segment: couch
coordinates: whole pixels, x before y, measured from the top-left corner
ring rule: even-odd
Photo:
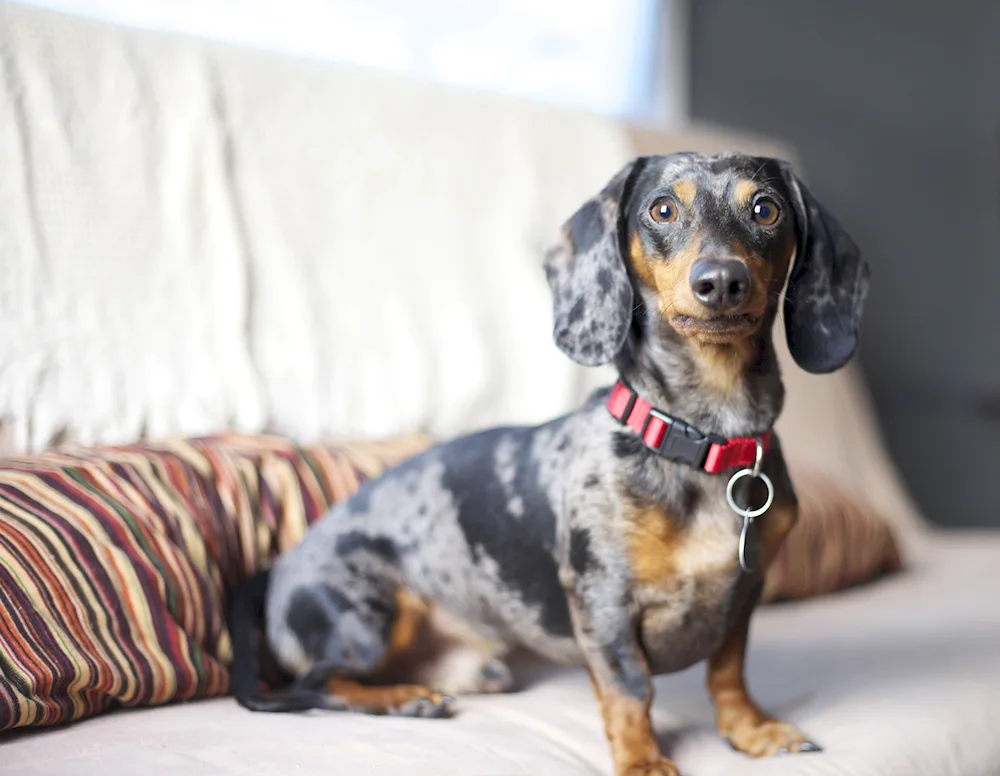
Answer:
[[[795,158],[780,141],[694,125],[666,132],[635,128],[599,116],[337,65],[295,60],[172,36],[123,29],[8,3],[0,7],[0,451],[27,453],[65,442],[88,444],[232,430],[283,433],[298,439],[369,438],[420,431],[441,437],[496,423],[538,421],[573,407],[609,373],[573,366],[552,345],[550,309],[538,256],[563,219],[636,153],[734,148]],[[880,438],[859,368],[821,377],[803,374],[780,350],[789,400],[778,427],[793,471],[820,471],[887,517],[897,534],[907,570],[874,583],[815,599],[763,607],[754,619],[748,670],[750,686],[764,705],[796,722],[826,748],[822,754],[754,761],[733,752],[715,735],[702,667],[656,679],[655,720],[665,748],[689,776],[783,774],[841,776],[994,776],[1000,772],[1000,535],[936,532],[911,503]],[[22,731],[0,737],[0,774],[353,774],[570,775],[611,773],[597,706],[583,671],[549,668],[524,657],[517,669],[527,688],[506,696],[461,699],[453,721],[379,719],[337,714],[253,715],[224,698],[114,713],[60,728]]]

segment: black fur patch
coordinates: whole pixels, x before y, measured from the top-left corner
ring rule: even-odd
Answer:
[[[694,513],[698,507],[701,500],[702,491],[693,483],[685,480],[676,483],[676,493],[672,504],[668,505],[678,516],[685,517]]]
[[[645,367],[648,373],[655,383],[661,394],[667,402],[673,402],[673,394],[669,387],[668,382],[663,372],[657,364],[647,357]]]
[[[611,643],[604,648],[605,659],[619,679],[622,690],[629,696],[641,701],[647,700],[650,695],[650,681],[648,669],[630,655],[632,639],[630,634],[624,632],[617,635]]]
[[[452,492],[459,507],[459,524],[470,547],[489,556],[496,562],[503,583],[530,605],[538,607],[542,626],[556,636],[570,636],[572,631],[567,602],[558,577],[558,570],[553,555],[556,517],[538,480],[538,467],[529,454],[534,429],[502,428],[483,432],[456,440],[442,447],[441,454],[446,467],[441,483]],[[505,488],[495,474],[495,447],[504,436],[514,441],[516,467],[512,490],[521,497],[524,508],[521,516],[508,513]]]
[[[616,432],[613,436],[613,451],[616,457],[623,459],[639,456],[645,457],[653,454],[636,433],[630,432]]]
[[[610,270],[605,267],[603,267],[598,270],[596,277],[598,286],[604,293],[608,293],[612,289],[613,279]]]
[[[323,593],[315,588],[300,588],[293,593],[290,601],[286,620],[289,628],[299,640],[307,657],[314,661],[319,661],[324,657],[327,645],[333,630],[330,609],[317,597]],[[329,590],[340,598],[340,603],[350,605],[338,591]]]
[[[590,535],[588,531],[580,529],[572,529],[570,535],[569,557],[571,566],[578,575],[584,575],[598,567],[598,562],[590,547]]]
[[[345,556],[360,551],[366,551],[378,557],[391,564],[398,560],[399,554],[394,544],[389,538],[382,536],[369,536],[357,530],[344,534],[338,538],[336,546],[337,555]]]
[[[598,486],[600,483],[600,479],[596,474],[591,474],[586,477],[583,483],[583,487],[589,489]]]
[[[380,597],[376,596],[371,596],[363,600],[363,606],[383,620],[389,620],[394,619],[397,612],[396,607]]]

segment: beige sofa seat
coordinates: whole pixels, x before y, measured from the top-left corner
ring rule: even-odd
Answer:
[[[230,425],[245,431],[274,430],[307,439],[426,430],[443,435],[500,422],[540,420],[571,408],[608,372],[575,368],[551,345],[549,301],[537,258],[561,221],[636,152],[733,147],[788,154],[772,141],[696,127],[674,133],[633,133],[606,119],[531,103],[434,87],[376,73],[278,58],[177,38],[117,29],[9,4],[0,5],[0,388],[0,421],[5,449],[34,450],[63,439],[114,443],[145,434],[202,433]],[[715,736],[701,668],[657,680],[656,725],[687,775],[814,774],[821,776],[993,776],[1000,771],[1000,605],[1000,537],[984,534],[943,538],[928,529],[911,504],[882,445],[858,370],[818,378],[800,373],[781,350],[790,397],[779,427],[793,468],[818,467],[892,517],[904,541],[912,568],[903,575],[828,598],[765,608],[754,621],[749,682],[765,705],[797,722],[827,748],[823,754],[755,762],[733,753]],[[524,692],[504,697],[464,698],[454,721],[375,719],[346,715],[252,715],[225,699],[104,716],[61,729],[20,734],[0,741],[0,773],[19,776],[85,773],[213,774],[598,774],[611,772],[598,712],[584,673],[525,665],[523,674],[534,679]]]
[[[934,558],[905,575],[865,588],[806,603],[768,607],[756,615],[751,642],[748,680],[766,706],[797,722],[827,749],[821,754],[754,761],[733,752],[714,733],[702,666],[656,681],[655,723],[663,742],[688,776],[751,776],[761,774],[813,776],[995,776],[1000,758],[997,689],[1000,685],[1000,608],[996,604],[1000,547],[995,538],[974,535],[934,541]],[[548,671],[532,666],[535,683],[516,695],[459,699],[457,718],[445,721],[378,719],[339,714],[280,715],[249,714],[227,699],[109,715],[60,730],[31,734],[3,747],[0,773],[21,776],[96,773],[111,775],[183,773],[189,776],[272,774],[311,776],[378,774],[416,776],[594,776],[611,773],[607,747],[589,682],[581,671]]]

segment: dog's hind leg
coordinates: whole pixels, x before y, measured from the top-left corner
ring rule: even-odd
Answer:
[[[512,674],[502,658],[507,646],[493,636],[473,628],[463,620],[426,602],[408,591],[400,590],[396,596],[397,616],[393,624],[386,654],[379,668],[370,679],[378,684],[416,683],[450,695],[509,691],[513,684]]]
[[[291,595],[282,621],[270,632],[282,662],[302,677],[296,684],[297,691],[324,695],[323,708],[367,713],[427,717],[447,716],[451,698],[422,685],[405,683],[405,676],[386,681],[386,667],[396,663],[399,655],[410,652],[425,629],[427,609],[420,598],[401,589],[387,595],[384,585],[355,577],[342,587],[329,584],[301,587]]]

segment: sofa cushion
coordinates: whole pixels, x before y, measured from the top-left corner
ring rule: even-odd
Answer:
[[[309,522],[385,467],[425,447],[427,439],[414,436],[376,443],[298,447],[279,437],[224,436],[89,450],[62,450],[31,458],[9,459],[0,464],[0,613],[0,730],[70,721],[118,706],[158,705],[170,701],[226,694],[231,646],[224,618],[225,591],[300,540]]]

